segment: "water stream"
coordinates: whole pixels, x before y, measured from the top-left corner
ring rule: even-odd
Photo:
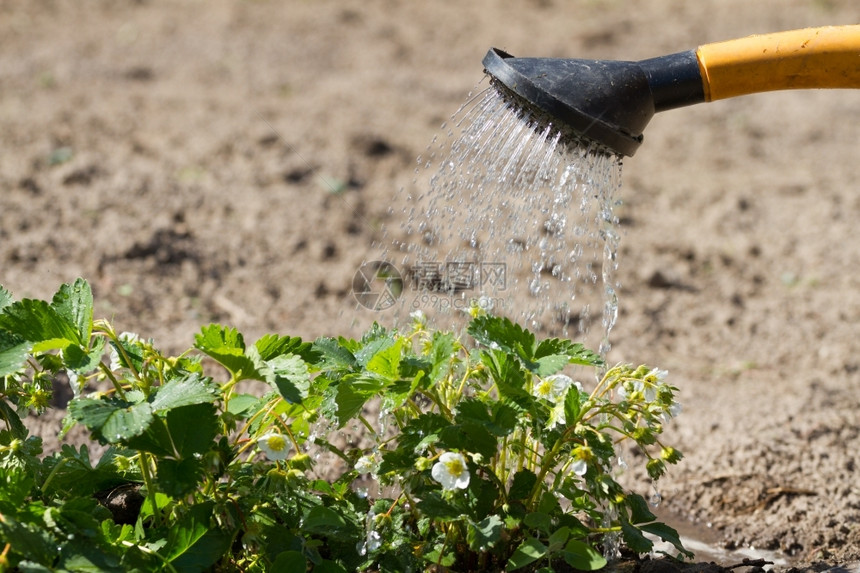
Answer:
[[[569,140],[554,125],[543,122],[490,86],[470,100],[453,118],[448,136],[417,171],[416,185],[405,191],[404,224],[392,236],[394,247],[387,255],[404,276],[405,286],[398,310],[409,312],[419,310],[443,320],[455,320],[473,303],[521,322],[531,329],[574,337],[605,354],[610,348],[609,335],[617,317],[616,281],[618,234],[613,210],[620,185],[621,159],[589,144]],[[429,172],[429,182],[418,180]]]

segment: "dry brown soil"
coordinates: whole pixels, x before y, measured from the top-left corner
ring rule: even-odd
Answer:
[[[356,309],[349,283],[383,225],[398,224],[388,210],[397,191],[412,180],[417,158],[482,77],[481,58],[491,45],[518,55],[642,59],[744,35],[819,25],[857,23],[857,0],[653,0],[646,2],[611,0],[364,0],[131,1],[3,0],[0,4],[0,282],[20,297],[48,297],[59,284],[83,276],[94,285],[98,316],[111,317],[118,329],[140,332],[175,352],[187,348],[199,326],[212,320],[235,325],[251,339],[269,330],[307,337],[346,333],[373,320],[373,313]],[[860,486],[857,481],[860,404],[860,243],[854,233],[860,220],[860,102],[856,90],[766,93],[657,115],[637,156],[624,162],[620,312],[609,360],[653,364],[668,369],[686,410],[667,433],[688,456],[662,483],[663,506],[677,522],[703,525],[724,545],[775,550],[804,566],[821,560],[844,565],[860,559]]]

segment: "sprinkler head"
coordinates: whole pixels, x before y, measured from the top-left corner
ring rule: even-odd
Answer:
[[[632,156],[643,141],[643,130],[655,112],[703,101],[702,83],[694,50],[639,62],[604,60],[538,58],[517,58],[499,49],[490,49],[483,61],[485,71],[492,76],[494,85],[507,95],[512,96],[523,109],[543,114],[543,120],[567,131],[573,136],[587,138],[603,146],[609,153]]]

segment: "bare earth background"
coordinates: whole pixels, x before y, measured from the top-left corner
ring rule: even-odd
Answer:
[[[236,326],[250,339],[271,331],[303,336],[336,335],[370,324],[374,313],[357,309],[348,289],[382,224],[398,225],[387,212],[397,191],[413,179],[416,160],[482,77],[481,58],[491,45],[524,56],[643,59],[749,34],[859,21],[857,0],[742,0],[625,2],[618,0],[453,0],[123,1],[2,0],[0,9],[0,282],[18,297],[49,297],[60,284],[81,276],[93,283],[99,316],[112,318],[117,329],[139,332],[174,352],[190,347],[198,327],[213,320]],[[666,433],[688,456],[661,484],[660,492],[675,524],[696,524],[723,545],[775,550],[802,566],[821,560],[845,564],[860,558],[860,486],[857,476],[860,419],[860,244],[854,232],[860,219],[860,102],[857,91],[809,91],[763,94],[668,112],[654,118],[638,156],[625,162],[623,187],[620,314],[609,359],[667,367],[684,405],[684,413]]]

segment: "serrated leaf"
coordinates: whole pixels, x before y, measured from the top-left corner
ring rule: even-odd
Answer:
[[[626,545],[632,550],[637,553],[642,554],[650,552],[653,547],[653,542],[644,536],[638,527],[635,526],[626,521],[621,522],[622,537]]]
[[[237,329],[216,324],[211,324],[201,328],[201,332],[195,336],[195,347],[205,352],[211,350],[234,349],[244,351],[245,347],[243,336]]]
[[[503,527],[503,521],[498,515],[492,515],[475,524],[470,523],[467,532],[467,540],[470,546],[474,551],[485,552],[489,548],[493,547],[500,540]]]
[[[574,424],[579,419],[582,403],[582,397],[576,386],[571,386],[568,390],[565,396],[564,406],[565,418],[567,425]]]
[[[356,360],[359,365],[366,368],[372,358],[379,353],[391,347],[395,342],[393,335],[388,333],[382,329],[379,334],[366,341],[366,337],[362,339],[362,346],[354,351],[354,355]]]
[[[524,517],[523,522],[528,527],[539,531],[545,534],[549,534],[552,527],[552,519],[549,514],[541,512],[531,512]]]
[[[461,424],[470,423],[481,425],[495,436],[502,437],[511,433],[516,426],[518,420],[516,408],[502,402],[492,402],[489,409],[483,401],[476,398],[466,398],[457,405],[455,421]]]
[[[442,521],[452,521],[460,518],[462,511],[443,498],[438,492],[433,491],[426,494],[417,504],[417,508],[424,516]]]
[[[71,344],[83,345],[83,341],[74,326],[57,312],[49,303],[41,300],[24,299],[5,307],[0,315],[0,328],[33,343],[33,352],[41,352],[54,349],[63,348]]]
[[[635,494],[629,494],[626,500],[631,512],[630,523],[637,524],[646,523],[655,521],[657,518],[650,510],[647,502],[641,495]]]
[[[292,354],[300,356],[303,360],[314,362],[315,353],[311,351],[313,346],[311,342],[303,342],[301,338],[297,337],[284,336],[273,334],[267,334],[257,340],[254,345],[263,361],[268,361],[278,356],[288,354]]]
[[[302,358],[296,355],[289,354],[276,356],[265,364],[271,369],[271,376],[267,376],[267,380],[275,387],[283,398],[291,403],[301,403],[307,396],[310,383],[310,376],[307,365]]]
[[[542,558],[546,555],[547,549],[540,541],[534,538],[527,538],[516,549],[508,561],[507,566],[507,571],[513,571],[526,566]]]
[[[194,373],[185,377],[172,379],[158,389],[151,401],[153,410],[162,413],[170,409],[197,404],[210,403],[214,402],[218,396],[217,390],[213,386],[209,379]]]
[[[439,438],[440,444],[448,449],[466,451],[479,454],[489,461],[496,453],[498,446],[496,438],[489,433],[485,427],[472,423],[451,425],[439,431]]]
[[[4,331],[0,331],[0,377],[6,376],[18,371],[25,365],[31,350],[31,343],[20,337]]]
[[[195,347],[219,363],[229,371],[235,380],[254,379],[262,380],[264,376],[257,370],[257,364],[251,357],[247,355],[243,337],[236,329],[214,324],[202,328],[200,333],[195,336]]]
[[[146,402],[132,404],[115,398],[109,399],[101,399],[81,398],[69,402],[69,412],[74,419],[83,424],[95,434],[101,441],[111,443],[120,443],[143,433],[153,421],[152,406]]]
[[[535,361],[526,364],[526,367],[532,372],[541,377],[543,377],[558,373],[570,362],[569,358],[564,355],[554,354],[539,358]]]
[[[0,312],[7,306],[14,302],[14,297],[7,289],[0,285]]]
[[[318,352],[320,359],[317,365],[321,370],[346,371],[352,371],[356,368],[357,364],[356,358],[350,350],[346,348],[333,338],[319,338],[313,344],[313,348]]]
[[[531,470],[523,469],[515,473],[512,482],[509,492],[508,497],[514,500],[524,500],[529,496],[537,481],[537,477]]]
[[[337,408],[336,416],[337,416],[339,427],[343,427],[348,421],[361,412],[364,405],[371,397],[384,387],[383,381],[365,377],[357,377],[349,379],[345,379],[337,386],[335,401]]]
[[[509,353],[514,352],[523,359],[529,361],[533,360],[535,348],[535,336],[529,331],[505,317],[483,316],[472,320],[467,329],[468,333],[478,342],[490,348],[498,348]]]
[[[382,376],[389,380],[396,380],[399,375],[399,368],[402,356],[403,339],[399,339],[390,345],[383,348],[374,354],[367,362],[366,369]]]
[[[214,446],[219,429],[217,410],[213,404],[206,403],[186,406],[170,409],[165,418],[165,422],[176,452],[180,457],[185,458],[207,451]]]
[[[91,349],[87,350],[78,345],[74,344],[70,345],[63,349],[63,358],[66,365],[75,371],[81,373],[88,373],[98,368],[104,353],[105,343],[105,338],[97,338]]]
[[[167,559],[176,570],[194,572],[206,570],[219,560],[229,547],[231,542],[231,536],[225,532],[212,528],[211,517],[214,504],[210,501],[193,505],[189,511],[172,525],[169,530],[167,546],[165,552]]]
[[[602,366],[604,362],[603,358],[597,353],[587,349],[581,344],[564,339],[550,338],[541,341],[535,350],[534,357],[536,360],[555,355],[565,356],[569,364],[573,364],[589,366]]]
[[[168,495],[176,498],[180,498],[190,493],[196,489],[204,474],[202,461],[193,457],[180,460],[168,459],[162,459],[158,462],[156,478],[161,490]]]
[[[61,316],[76,329],[79,338],[78,342],[84,347],[88,346],[92,328],[93,316],[93,296],[89,283],[80,277],[72,285],[63,284],[53,298],[51,305],[57,312]]]
[[[7,403],[5,399],[0,398],[0,418],[5,422],[6,426],[11,432],[13,436],[18,439],[25,439],[29,433],[16,411]]]
[[[652,534],[671,544],[682,553],[689,558],[693,558],[694,554],[684,548],[678,532],[673,528],[663,523],[655,522],[639,526],[641,530]]]
[[[602,568],[606,566],[607,560],[591,546],[581,541],[572,538],[566,545],[563,554],[566,563],[575,569],[586,571],[594,571]]]
[[[343,531],[348,525],[345,519],[333,509],[323,506],[315,506],[308,512],[303,521],[303,529],[308,532],[326,535],[337,535],[339,531]]]

